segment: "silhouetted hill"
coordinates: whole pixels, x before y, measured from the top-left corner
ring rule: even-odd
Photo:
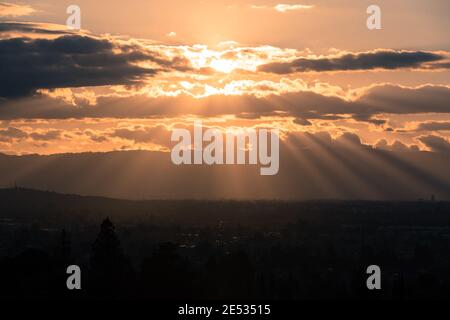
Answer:
[[[344,201],[340,200],[312,201],[273,201],[263,200],[257,201],[205,200],[124,200],[99,197],[72,195],[16,187],[18,188],[0,189],[0,218],[29,223],[35,222],[44,225],[97,224],[105,218],[110,217],[119,224],[149,224],[172,225],[215,226],[219,224],[252,226],[256,227],[282,225],[296,222],[300,219],[314,223],[340,224],[351,222],[377,225],[379,222],[391,224],[416,225],[449,225],[450,202],[436,201],[393,202],[389,201]]]
[[[433,193],[440,200],[450,200],[450,154],[411,151],[407,152],[397,152],[378,150],[359,145],[353,146],[351,150],[326,142],[316,145],[304,145],[299,142],[298,146],[290,149],[283,145],[280,154],[280,169],[278,174],[273,176],[261,176],[257,165],[217,165],[213,166],[191,165],[176,166],[172,164],[169,153],[144,151],[130,151],[95,153],[14,156],[0,155],[0,187],[10,187],[16,184],[23,187],[74,194],[101,196],[125,199],[277,199],[295,200],[326,199],[406,200],[429,199]]]

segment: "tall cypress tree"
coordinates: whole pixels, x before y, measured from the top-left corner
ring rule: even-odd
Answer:
[[[119,239],[116,233],[114,224],[107,218],[101,223],[100,231],[93,245],[90,266],[91,264],[89,279],[90,289],[93,295],[99,298],[117,298],[124,295],[124,291],[127,281],[132,280],[127,278],[131,273],[131,268],[129,263],[122,251]]]

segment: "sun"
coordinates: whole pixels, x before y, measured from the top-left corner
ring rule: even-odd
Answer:
[[[231,60],[225,59],[215,59],[210,62],[210,67],[216,70],[217,71],[225,73],[229,73],[231,72],[237,67],[235,62]]]

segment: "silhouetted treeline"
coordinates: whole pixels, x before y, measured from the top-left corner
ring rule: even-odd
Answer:
[[[274,202],[149,202],[136,204],[114,200],[90,198],[80,198],[80,212],[73,215],[78,217],[91,212],[99,212],[106,215],[98,221],[100,214],[78,221],[69,215],[76,211],[76,201],[68,204],[69,212],[65,211],[63,202],[71,197],[24,190],[10,190],[16,199],[3,206],[0,217],[0,298],[119,299],[385,299],[450,298],[450,203],[434,201],[402,202],[316,202],[296,203]],[[382,273],[382,291],[369,291],[366,287],[366,267],[373,264],[380,265]],[[80,265],[82,272],[82,289],[70,291],[66,288],[66,267],[72,264]],[[40,203],[36,208],[44,218],[36,218],[30,207],[32,203]],[[141,208],[131,212],[126,211],[127,206]],[[105,214],[112,207],[114,215]]]

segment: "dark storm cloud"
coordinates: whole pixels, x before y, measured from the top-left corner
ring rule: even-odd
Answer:
[[[54,25],[54,28],[51,28],[49,24],[40,23],[22,22],[0,22],[0,34],[5,33],[17,32],[22,33],[28,34],[28,33],[44,35],[58,35],[73,34],[73,32],[68,30],[63,30],[60,26]]]
[[[379,85],[371,88],[357,101],[361,106],[369,114],[385,113],[402,114],[431,113],[429,112],[442,113],[450,113],[450,88],[446,86],[432,85],[428,85],[415,88],[410,88],[394,85]]]
[[[450,122],[422,122],[424,123],[420,123],[415,130],[416,131],[441,131],[450,130]]]
[[[381,50],[377,51],[360,53],[351,53],[336,57],[314,59],[306,58],[300,58],[290,62],[278,62],[266,64],[259,67],[259,71],[281,74],[285,74],[299,72],[307,72],[311,71],[316,72],[342,71],[361,70],[386,69],[415,68],[419,68],[430,62],[434,62],[446,59],[446,57],[437,53],[421,51],[402,51]],[[445,63],[440,67],[445,69]]]
[[[427,136],[423,136],[418,138],[419,142],[420,141],[428,147],[431,151],[450,154],[450,142],[445,139],[442,137],[437,136],[433,135],[429,135]]]
[[[434,63],[429,66],[430,69],[450,69],[450,62],[440,62],[438,63]]]
[[[239,106],[241,112],[246,111],[248,115],[253,113],[255,118],[262,115],[267,115],[271,112],[275,116],[277,111],[284,111],[287,115],[308,120],[310,119],[335,120],[341,119],[346,115],[350,115],[354,120],[380,125],[386,124],[386,120],[374,118],[378,114],[400,114],[441,113],[450,113],[450,89],[446,86],[436,86],[430,85],[414,88],[408,88],[395,85],[378,85],[365,90],[358,99],[350,101],[334,96],[326,96],[314,92],[304,91],[284,94],[279,96],[273,95],[260,99],[247,96],[235,99],[235,106]],[[211,107],[209,111],[215,110]]]
[[[55,99],[45,96],[27,97],[3,102],[0,111],[0,119],[35,118],[53,118],[53,119],[90,117],[95,118],[109,117],[118,118],[163,117],[177,116],[190,114],[208,117],[230,114],[243,118],[255,119],[265,116],[289,116],[302,119],[304,125],[308,123],[303,120],[312,120],[317,119],[333,121],[350,117],[356,120],[381,125],[385,124],[385,119],[377,119],[378,115],[391,114],[450,113],[450,88],[443,86],[425,86],[414,88],[408,88],[392,85],[378,85],[365,90],[358,99],[349,101],[335,96],[326,96],[315,92],[305,91],[260,97],[256,97],[252,95],[234,96],[212,96],[200,99],[185,95],[174,97],[151,97],[144,95],[137,95],[128,97],[106,96],[98,96],[96,106],[86,105],[81,105],[76,108],[59,99]]]
[[[116,53],[112,50],[116,47],[111,41],[82,36],[65,36],[54,39],[39,39],[17,38],[0,40],[0,97],[8,98],[17,97],[33,94],[37,89],[47,89],[71,87],[98,86],[120,84],[124,85],[134,83],[142,77],[156,74],[156,70],[143,68],[132,64],[134,62],[145,60],[152,57],[147,52],[134,51]]]

